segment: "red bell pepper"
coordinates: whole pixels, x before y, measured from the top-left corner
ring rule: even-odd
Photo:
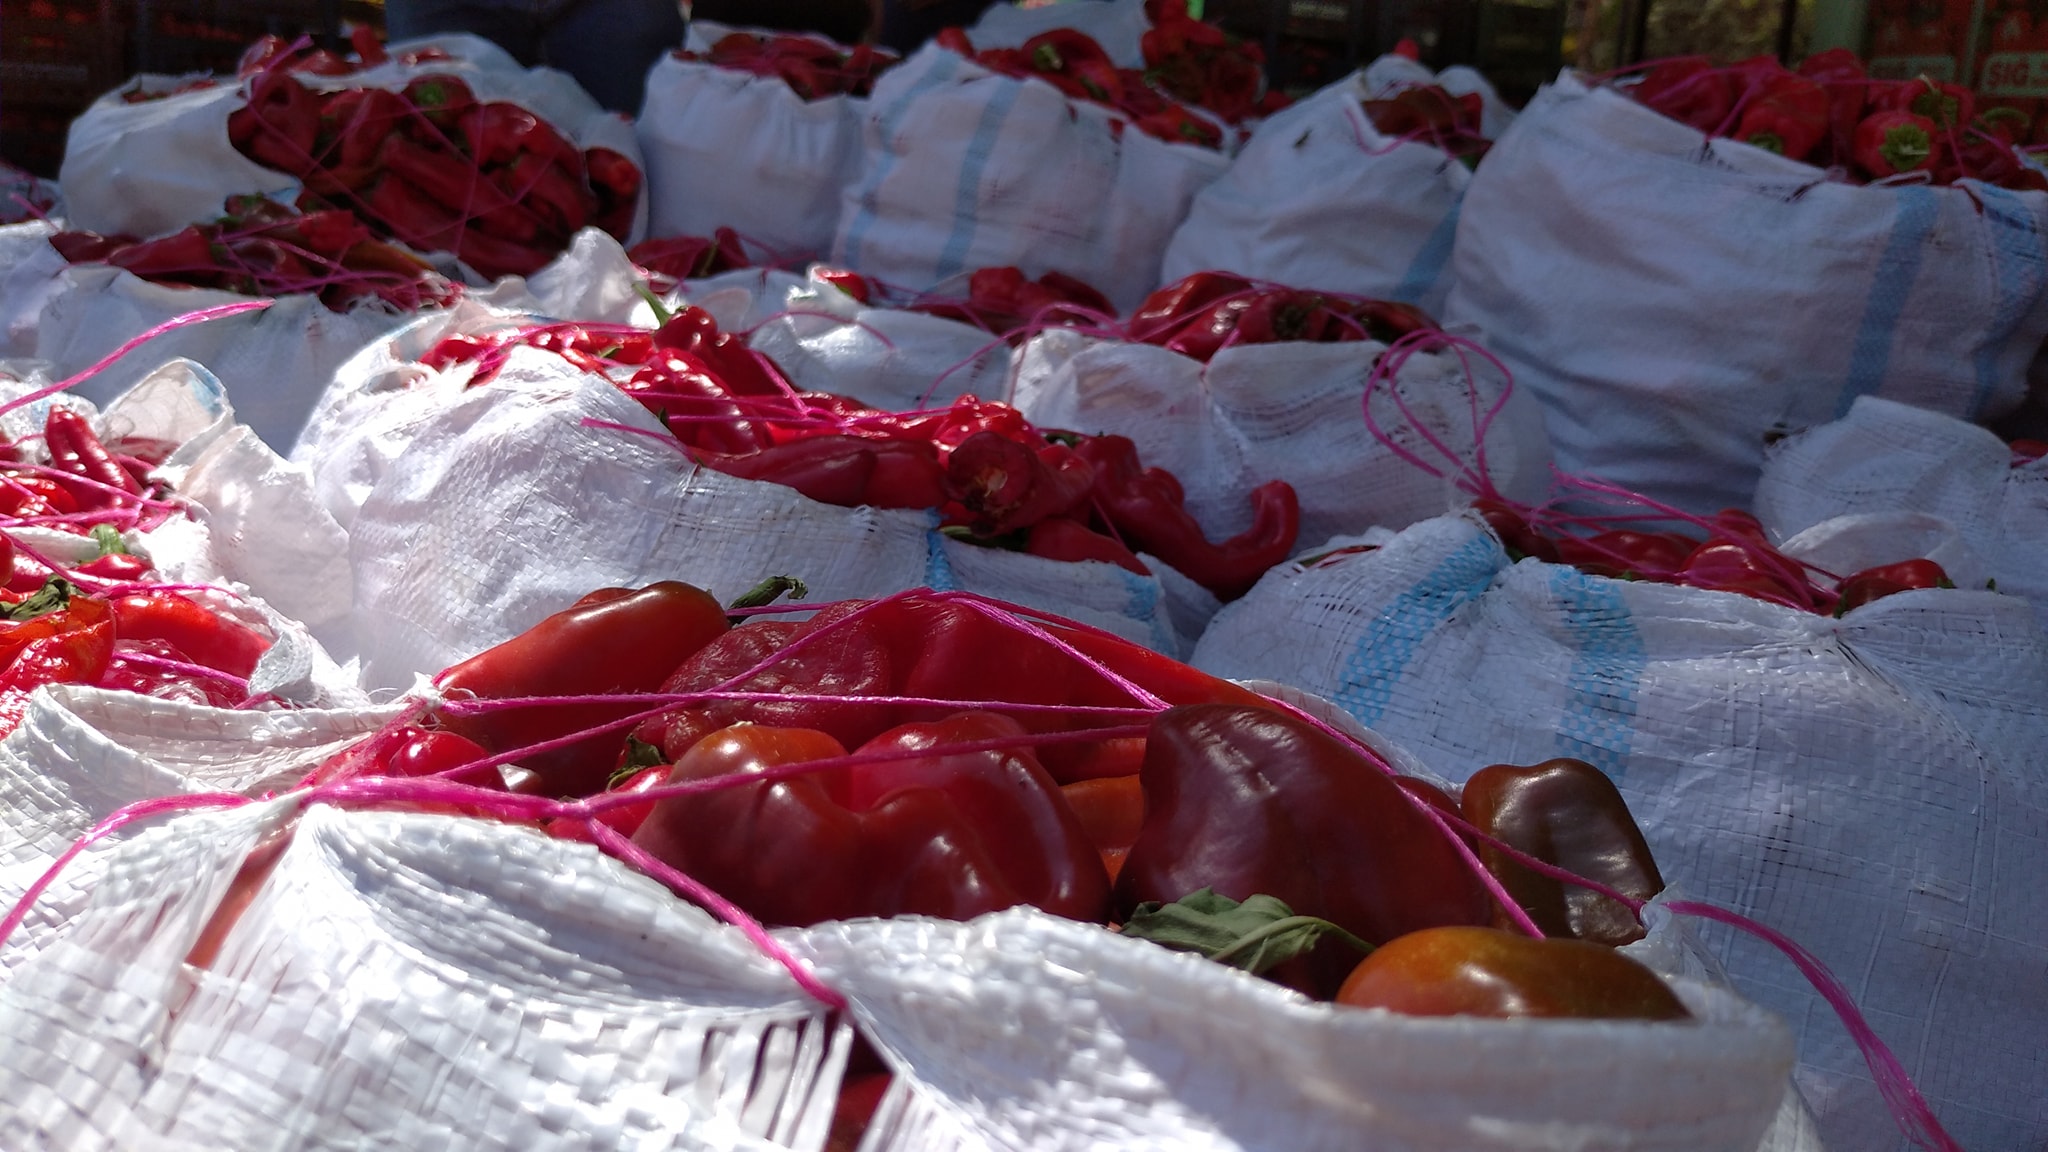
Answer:
[[[1264,893],[1282,900],[1298,914],[1324,918],[1375,944],[1427,926],[1488,924],[1493,903],[1486,886],[1437,823],[1389,776],[1354,749],[1292,715],[1260,707],[1196,705],[1163,712],[1152,721],[1141,777],[1146,809],[1144,824],[1123,865],[1115,891],[1116,909],[1126,916],[1142,902],[1170,903],[1205,887],[1236,900]],[[1335,992],[1356,961],[1351,952],[1319,947],[1307,956],[1275,971],[1275,977],[1324,999]]]
[[[547,618],[521,634],[443,671],[436,684],[450,697],[495,700],[543,696],[580,696],[652,692],[691,655],[727,631],[726,611],[704,590],[665,580],[636,591],[607,589]],[[527,707],[446,718],[444,727],[496,753],[537,744],[617,721],[640,710],[631,705],[581,704]],[[580,796],[601,790],[614,765],[623,733],[610,730],[548,752],[521,757],[519,764],[539,774],[549,794]]]
[[[1597,768],[1577,759],[1557,758],[1534,766],[1492,765],[1474,774],[1465,784],[1460,801],[1465,819],[1478,831],[1531,856],[1645,902],[1663,890],[1664,882],[1645,838],[1612,780]],[[1535,925],[1548,936],[1568,936],[1616,947],[1643,938],[1645,930],[1629,907],[1591,889],[1556,881],[1519,863],[1497,848],[1481,843],[1479,857]],[[1501,916],[1498,927],[1513,927]]]
[[[1082,455],[1056,442],[1034,447],[994,431],[974,432],[950,452],[946,464],[949,488],[972,515],[976,533],[991,537],[1035,524],[1041,520],[1070,513],[1088,497],[1096,472]]]
[[[1100,921],[1107,912],[1108,883],[1101,860],[1051,780],[1027,749],[949,752],[948,745],[1023,735],[1014,720],[968,711],[934,723],[907,725],[882,734],[859,749],[863,753],[892,753],[892,759],[659,801],[632,838],[636,844],[711,887],[770,925],[801,925],[866,916],[924,915],[961,920],[1023,903],[1076,919]],[[671,783],[747,773],[844,755],[843,746],[821,731],[748,725],[728,729],[697,744],[672,768]]]
[[[413,78],[404,89],[401,96],[422,114],[442,134],[456,140],[465,118],[477,102],[470,88],[460,77],[447,74],[432,74]]]
[[[1903,110],[1880,110],[1869,114],[1857,125],[1854,141],[1854,161],[1874,180],[1908,172],[1932,169],[1937,161],[1938,143],[1934,121],[1926,117]]]
[[[1954,588],[1955,584],[1937,562],[1925,559],[1915,559],[1874,567],[1852,574],[1841,582],[1835,615],[1840,616],[1860,606],[1899,592],[1933,588]]]

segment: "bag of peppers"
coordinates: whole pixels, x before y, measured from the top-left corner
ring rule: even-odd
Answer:
[[[845,190],[830,262],[913,291],[925,291],[977,268],[1014,266],[1034,278],[1054,269],[1092,285],[1121,309],[1133,307],[1157,286],[1163,250],[1195,194],[1227,168],[1217,126],[1137,82],[1127,85],[1113,64],[1082,33],[1050,32],[1061,42],[982,51],[958,36],[927,45],[881,78],[865,108],[861,178]],[[1134,113],[1131,100],[1156,101],[1158,111]]]
[[[601,228],[625,243],[644,231],[646,216],[638,148],[628,123],[604,112],[562,73],[506,67],[502,53],[413,60],[396,44],[390,60],[339,76],[295,71],[284,58],[273,59],[233,84],[187,92],[138,105],[104,97],[74,121],[60,178],[89,191],[68,199],[72,226],[104,234],[157,235],[212,218],[228,195],[261,194],[294,201],[301,210],[348,209],[378,234],[424,253],[449,253],[486,280],[533,273],[553,259],[584,226]]]
[[[1430,81],[1374,90],[1361,71],[1323,89],[1255,129],[1225,175],[1201,191],[1166,251],[1161,278],[1170,283],[1200,271],[1221,271],[1298,286],[1407,302],[1439,315],[1451,286],[1447,273],[1459,202],[1489,139],[1483,129],[1484,99],[1477,91],[1456,95]]]
[[[969,399],[905,413],[883,412],[831,394],[799,392],[768,362],[697,309],[685,309],[657,331],[620,325],[537,324],[444,331],[443,340],[334,406],[336,436],[302,454],[335,518],[351,530],[360,649],[372,683],[400,686],[522,622],[581,582],[635,579],[654,569],[678,573],[728,596],[743,590],[764,565],[807,581],[818,596],[878,595],[924,584],[978,590],[1069,614],[1172,653],[1198,633],[1221,596],[1236,595],[1293,548],[1295,501],[1282,483],[1240,497],[1257,508],[1251,527],[1229,538],[1205,532],[1183,505],[1177,480],[1145,464],[1127,439],[1042,432],[1008,406]],[[436,591],[452,578],[481,591],[473,603]],[[396,543],[423,535],[446,545],[429,551]]]
[[[225,791],[128,807],[145,824],[116,849],[100,906],[62,909],[70,931],[30,953],[0,990],[0,1012],[49,1013],[45,1043],[91,1043],[137,1075],[26,1080],[0,1121],[66,1106],[175,1138],[202,1109],[215,1136],[284,1121],[336,1135],[455,1127],[483,1099],[555,1101],[547,1111],[509,1108],[492,1138],[563,1149],[601,1124],[648,1144],[744,1132],[762,1148],[835,1146],[945,1131],[957,1147],[1011,1147],[1026,1124],[1034,1142],[1313,1147],[1399,1137],[1417,1149],[1471,1149],[1475,1116],[1513,1135],[1513,1147],[1565,1148],[1625,1130],[1639,1147],[1755,1147],[1781,1108],[1790,1056],[1784,1026],[1727,991],[1648,967],[1671,933],[1645,934],[1631,911],[1662,885],[1625,805],[1583,764],[1506,765],[1460,801],[1425,778],[1400,775],[1356,733],[1083,627],[978,597],[926,592],[829,606],[805,621],[728,607],[684,584],[599,590],[521,635],[448,668],[375,735],[331,757],[289,794],[256,802]],[[266,777],[290,754],[186,736],[166,750]],[[1599,877],[1623,898],[1558,902],[1519,862]],[[304,1062],[250,1061],[247,1037],[292,1035]],[[1429,1007],[1415,995],[1471,996],[1497,976],[1522,1000]],[[1449,974],[1414,952],[1427,941],[1484,967],[1487,979]],[[422,1074],[401,1077],[329,1053],[380,1050]],[[1461,823],[1490,837],[1485,862],[1456,848]],[[1206,945],[1157,928],[1161,919],[1225,932]],[[1557,819],[1581,829],[1580,849],[1541,843]],[[26,1037],[0,1034],[0,1068],[28,1059]],[[183,1108],[150,1109],[175,1067]],[[190,992],[158,973],[203,971]],[[1304,834],[1344,847],[1303,854]],[[67,767],[52,794],[80,787]]]
[[[1845,417],[1773,445],[1758,488],[1756,512],[1775,539],[1791,540],[1839,518],[1865,519],[1902,513],[1941,524],[1978,563],[1999,592],[2029,600],[2048,622],[2048,444],[2022,439],[2008,443],[1989,430],[1949,417],[1879,398],[1858,398]],[[1915,543],[1878,537],[1873,563],[1910,559],[1921,553],[1898,551]],[[1949,573],[1961,587],[1983,586],[1954,569]]]
[[[729,29],[706,22],[692,22],[687,48],[664,57],[651,72],[636,130],[648,168],[651,236],[709,235],[722,228],[734,229],[750,242],[799,263],[823,256],[830,249],[841,193],[860,176],[862,111],[876,77],[897,61],[894,55],[865,45],[848,48],[814,36]]]
[[[2029,923],[1987,948],[1977,919],[2029,898],[2031,876],[2048,866],[2048,846],[2022,830],[2038,819],[2038,734],[2048,722],[2048,640],[2026,600],[1959,583],[1926,557],[1877,559],[1864,571],[1823,570],[1781,548],[1754,518],[1735,509],[1699,518],[1604,485],[1581,483],[1567,511],[1482,498],[1476,510],[1283,566],[1213,621],[1191,661],[1213,675],[1272,678],[1324,696],[1456,781],[1495,761],[1561,754],[1593,762],[1617,782],[1671,884],[1786,931],[1835,972],[1868,971],[1859,999],[1961,1145],[1996,1143],[1994,1113],[2048,1066],[2025,1038],[2048,1014],[2048,990],[2014,985],[2010,974],[2048,959],[2048,924]],[[1896,1140],[1879,1090],[1828,1014],[1821,993],[1792,978],[1782,956],[1714,931],[1707,940],[1739,988],[1796,1025],[1801,1071],[1829,1147],[1885,1147]]]
[[[1090,286],[1055,271],[1031,280],[1015,267],[975,270],[961,283],[919,294],[896,292],[856,273],[814,265],[805,288],[788,296],[785,313],[753,329],[748,344],[772,359],[799,389],[837,393],[884,410],[908,410],[947,404],[964,395],[993,396],[1009,394],[1014,350],[1032,333],[1048,325],[1075,325],[1107,332],[1117,322],[1113,306]]]
[[[1445,323],[1474,326],[1543,405],[1559,465],[1705,516],[1722,507],[1748,507],[1770,441],[1840,417],[1858,396],[1877,396],[1982,423],[2023,403],[2028,366],[2048,332],[2048,278],[2041,275],[2040,235],[2048,232],[2048,193],[1978,178],[1912,172],[1868,183],[1795,143],[1773,151],[1681,118],[1680,98],[1706,100],[1731,78],[1703,71],[1649,100],[1653,73],[1630,91],[1564,75],[1540,92],[1477,168],[1460,212]],[[1815,95],[1826,128],[1829,84],[1771,67],[1758,71],[1745,106],[1764,114],[1780,81],[1802,107]],[[1894,98],[1946,107],[1954,94],[1924,86],[1894,90]],[[1863,100],[1868,84],[1842,86],[1846,99]],[[1731,88],[1723,120],[1741,124]]]
[[[1540,410],[1475,346],[1442,333],[1427,315],[1410,305],[1296,289],[1220,272],[1202,272],[1163,288],[1121,324],[1120,340],[1081,330],[1050,329],[1033,337],[1018,353],[1014,403],[1040,425],[1097,430],[1131,438],[1147,461],[1180,477],[1190,512],[1219,534],[1237,531],[1247,522],[1242,493],[1272,481],[1286,482],[1300,497],[1302,546],[1381,527],[1399,527],[1440,513],[1469,499],[1408,461],[1415,452],[1452,451],[1512,493],[1537,497],[1548,489],[1548,456]]]
[[[26,351],[61,376],[84,370],[130,339],[183,315],[256,297],[270,301],[266,308],[167,333],[152,340],[148,355],[127,356],[82,382],[73,393],[102,404],[120,395],[167,358],[181,357],[205,363],[226,386],[241,420],[272,444],[287,449],[336,367],[364,344],[406,323],[418,311],[448,306],[460,290],[414,252],[380,240],[350,213],[333,209],[305,215],[261,196],[230,197],[218,219],[147,240],[31,225],[45,232],[45,245],[62,259],[22,265],[6,282],[6,310],[35,311]],[[30,268],[48,271],[48,280],[34,281]]]

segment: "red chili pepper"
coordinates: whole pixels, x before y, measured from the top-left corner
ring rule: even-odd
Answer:
[[[1840,616],[1867,603],[1904,591],[1933,588],[1955,588],[1954,584],[1940,564],[1928,559],[1915,559],[1866,569],[1842,579],[1835,615]]]
[[[52,234],[47,240],[69,264],[107,262],[112,254],[139,242],[135,237],[123,234],[103,235],[82,231],[65,231]]]
[[[589,183],[598,201],[592,220],[596,226],[623,242],[629,235],[643,180],[639,167],[622,154],[607,148],[595,147],[584,151]]]
[[[218,613],[183,594],[166,590],[151,589],[122,595],[111,602],[119,637],[125,640],[159,640],[168,643],[196,663],[247,679],[272,641],[250,627]]]
[[[1791,561],[1784,561],[1784,569],[1769,563],[1762,557],[1769,554],[1769,547],[1751,543],[1746,545],[1724,540],[1711,540],[1698,546],[1687,559],[1675,579],[1678,583],[1702,589],[1737,593],[1807,611],[1814,610],[1816,599],[1814,590],[1790,579]]]
[[[81,510],[71,490],[49,477],[36,474],[17,474],[7,473],[0,480],[0,516],[19,519],[71,515]]]
[[[106,258],[108,263],[127,270],[142,278],[151,280],[172,279],[201,286],[214,286],[223,268],[225,246],[218,244],[208,230],[195,225],[160,238],[132,244],[110,253]]]
[[[1938,156],[1934,122],[1928,118],[1908,111],[1880,110],[1869,114],[1857,125],[1854,141],[1854,160],[1872,179],[1880,179],[1906,172],[1932,169]]]
[[[71,409],[51,407],[45,423],[45,443],[53,469],[89,482],[68,485],[79,511],[93,511],[118,507],[141,495],[141,486],[108,452],[86,418]]]
[[[424,251],[451,251],[463,229],[461,217],[453,210],[439,203],[397,175],[387,172],[377,176],[357,199],[363,214],[372,222],[402,242]]]
[[[1121,542],[1096,532],[1077,520],[1062,516],[1042,520],[1032,527],[1025,550],[1028,554],[1060,561],[1080,561],[1089,560],[1110,563],[1140,575],[1150,575],[1149,569]]]
[[[1385,772],[1339,740],[1291,715],[1270,709],[1218,704],[1174,708],[1152,720],[1141,778],[1146,806],[1144,825],[1124,863],[1114,894],[1117,911],[1126,916],[1143,901],[1170,903],[1206,887],[1238,901],[1260,893],[1278,898],[1299,915],[1320,916],[1376,944],[1427,926],[1491,923],[1492,898],[1452,841]],[[1355,953],[1330,946],[1275,971],[1275,977],[1325,999],[1335,992],[1355,962]]]
[[[95,682],[99,687],[129,692],[153,698],[219,708],[233,708],[247,701],[249,693],[240,686],[221,678],[190,673],[145,662],[123,659],[128,655],[195,663],[173,645],[161,640],[135,640],[123,638],[116,640],[108,670]]]
[[[571,235],[585,226],[595,205],[595,198],[580,184],[580,179],[547,160],[521,154],[502,167],[488,170],[489,177],[505,194],[528,206],[564,236]]]
[[[450,696],[496,700],[538,696],[581,696],[653,692],[690,656],[727,630],[725,610],[702,589],[666,580],[637,591],[580,604],[550,616],[523,633],[445,670],[436,682]],[[528,707],[446,718],[444,727],[494,752],[507,752],[621,719],[639,710],[631,705],[580,704]],[[612,730],[545,753],[522,757],[518,763],[540,775],[550,794],[582,796],[603,788],[625,734]]]
[[[111,553],[72,567],[74,572],[107,580],[129,582],[140,580],[154,570],[153,564],[145,557],[124,553]],[[7,570],[12,571],[12,551],[9,547]]]
[[[1668,580],[1676,576],[1700,545],[1696,540],[1672,532],[1648,532],[1623,529],[1603,532],[1587,538],[1560,536],[1553,542],[1557,562],[1568,564],[1588,573],[1612,578]]]
[[[636,844],[712,887],[770,925],[801,925],[865,916],[923,915],[962,920],[1023,903],[1076,919],[1101,921],[1107,912],[1108,883],[1099,856],[1029,749],[947,752],[948,745],[1023,735],[1014,720],[968,711],[939,722],[898,727],[861,747],[861,753],[894,753],[899,758],[660,801],[633,837]],[[672,768],[671,782],[745,773],[844,755],[843,746],[821,731],[750,726],[733,727],[696,745]]]
[[[462,126],[466,112],[478,105],[471,90],[460,77],[446,74],[432,74],[413,78],[402,91],[403,98],[422,113],[443,134],[454,135]]]
[[[973,433],[950,452],[947,461],[948,488],[973,516],[975,531],[986,536],[999,535],[1074,511],[1087,497],[1095,480],[1094,470],[1082,456],[1058,443],[1035,448],[991,430]]]
[[[1716,68],[1705,56],[1689,56],[1664,61],[1649,71],[1628,93],[1639,102],[1667,116],[1707,133],[1719,132],[1733,108],[1738,92],[1733,74]]]
[[[948,27],[940,30],[932,40],[941,48],[961,56],[972,58],[977,54],[964,28],[956,27]]]
[[[1179,483],[1159,469],[1143,469],[1130,439],[1108,435],[1085,440],[1075,451],[1095,468],[1094,507],[1122,537],[1227,601],[1245,594],[1267,570],[1290,556],[1299,527],[1299,502],[1291,486],[1278,480],[1259,486],[1249,494],[1254,508],[1253,525],[1237,536],[1220,543],[1210,543],[1198,522],[1184,509]]]

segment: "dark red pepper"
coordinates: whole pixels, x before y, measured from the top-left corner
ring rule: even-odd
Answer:
[[[1561,757],[1534,766],[1492,765],[1474,774],[1464,786],[1461,801],[1464,818],[1481,832],[1535,858],[1645,902],[1663,890],[1664,883],[1646,840],[1613,781],[1592,764]],[[1567,936],[1617,946],[1639,940],[1647,933],[1628,906],[1595,891],[1548,878],[1514,861],[1501,850],[1481,843],[1479,857],[1536,925],[1548,936]],[[1514,926],[1502,916],[1499,927]]]
[[[1228,601],[1246,593],[1267,570],[1291,556],[1299,526],[1299,502],[1291,486],[1278,479],[1259,486],[1250,493],[1254,514],[1252,527],[1222,543],[1211,543],[1194,517],[1186,511],[1179,483],[1162,470],[1142,468],[1133,443],[1125,437],[1105,436],[1084,440],[1075,451],[1095,468],[1093,506],[1123,538]]]
[[[79,511],[92,511],[118,507],[140,497],[143,490],[135,479],[107,450],[85,417],[70,409],[52,406],[45,422],[45,442],[52,468],[87,482],[68,485]]]
[[[1294,716],[1266,708],[1215,704],[1174,708],[1153,719],[1141,775],[1146,808],[1144,825],[1124,862],[1115,893],[1116,910],[1126,916],[1143,901],[1170,903],[1206,887],[1237,901],[1262,893],[1280,899],[1297,914],[1322,917],[1375,944],[1427,926],[1488,924],[1493,902],[1481,880],[1437,823],[1387,774],[1354,749]],[[1332,943],[1272,975],[1323,999],[1333,995],[1357,960],[1353,952]]]
[[[1841,583],[1835,615],[1839,616],[1875,600],[1904,591],[1934,588],[1954,588],[1955,584],[1937,562],[1925,559],[1915,559],[1866,569],[1846,577]]]

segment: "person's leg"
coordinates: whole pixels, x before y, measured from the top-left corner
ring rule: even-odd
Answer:
[[[467,32],[490,40],[528,67],[540,62],[540,29],[532,0],[387,0],[384,8],[387,39],[397,41],[450,33]]]
[[[636,116],[641,106],[647,74],[664,53],[681,45],[685,25],[677,0],[574,0],[553,12],[543,32],[544,63],[571,74],[602,107]]]

